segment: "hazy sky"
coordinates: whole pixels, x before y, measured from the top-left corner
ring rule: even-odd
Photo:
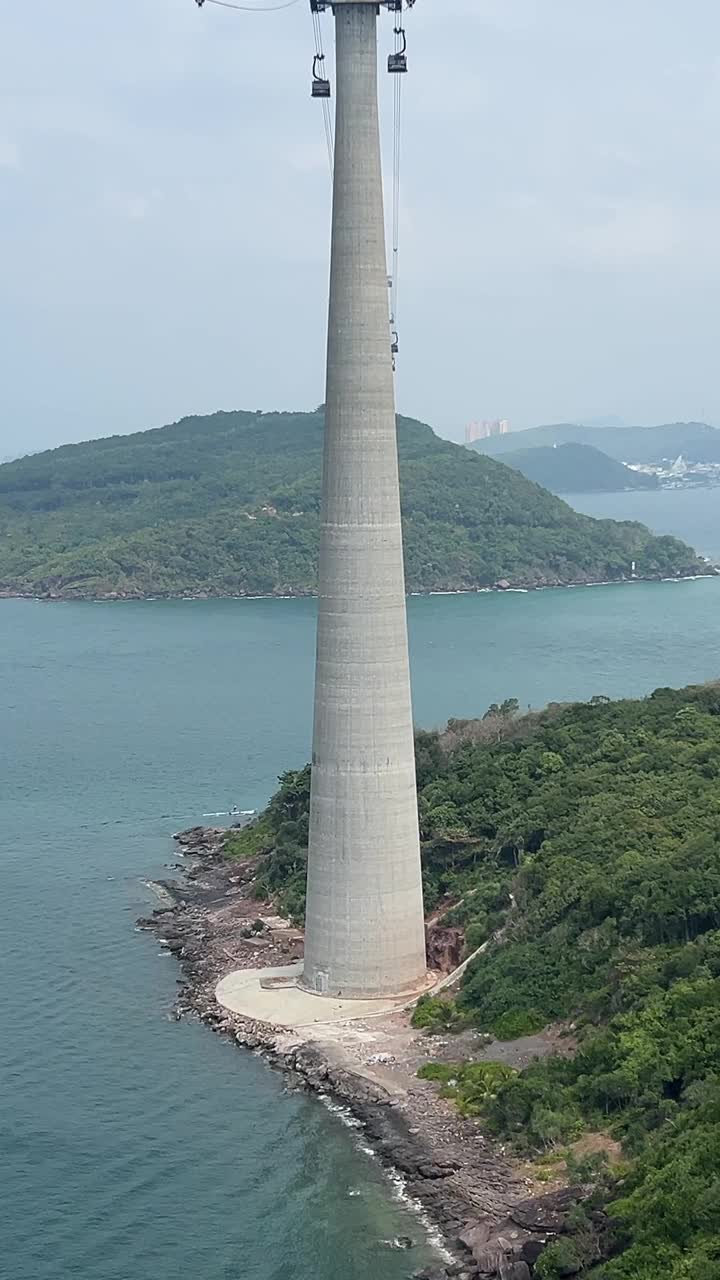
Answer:
[[[141,429],[214,408],[310,408],[322,400],[330,194],[320,106],[309,99],[312,35],[308,0],[278,14],[237,13],[187,0],[5,0],[0,60],[0,457],[89,436]],[[603,0],[419,0],[407,20],[411,73],[405,85],[399,406],[456,438],[469,418],[507,415],[518,426],[616,413],[632,423],[694,418],[720,423],[720,379],[716,376],[720,271],[720,5],[711,0]],[[391,21],[385,14],[381,35],[387,52]]]

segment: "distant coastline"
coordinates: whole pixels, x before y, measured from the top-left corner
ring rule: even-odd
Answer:
[[[584,488],[570,488],[557,493],[561,498],[565,499],[567,494],[581,494],[589,496],[600,496],[616,494],[650,494],[655,495],[667,492],[690,492],[720,489],[720,481],[708,481],[679,483],[661,483],[655,488],[639,489],[628,486],[610,489]]]

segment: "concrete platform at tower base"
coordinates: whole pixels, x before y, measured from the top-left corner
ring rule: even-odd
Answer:
[[[294,1029],[318,1024],[337,1023],[387,1014],[403,1008],[417,1000],[422,991],[391,998],[365,1000],[361,999],[344,999],[315,995],[296,984],[304,969],[301,963],[279,968],[241,970],[230,973],[218,983],[215,994],[219,1004],[237,1015],[276,1026]],[[427,991],[431,988],[435,979],[433,975],[428,975]]]

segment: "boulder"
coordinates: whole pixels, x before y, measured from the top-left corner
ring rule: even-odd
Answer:
[[[531,1239],[525,1240],[520,1253],[520,1259],[526,1263],[532,1269],[546,1247],[545,1241],[541,1239]]]
[[[475,1258],[482,1253],[495,1229],[491,1220],[469,1223],[459,1237],[459,1241]]]
[[[417,1166],[417,1172],[421,1178],[429,1180],[436,1180],[445,1178],[452,1175],[457,1166],[453,1165],[429,1163],[424,1163]]]
[[[471,1280],[471,1275],[475,1274],[468,1271],[462,1263],[456,1262],[451,1263],[446,1263],[444,1267],[429,1267],[413,1274],[413,1280],[457,1280]]]
[[[507,1259],[503,1249],[494,1246],[483,1250],[479,1250],[473,1255],[478,1266],[479,1275],[482,1277],[498,1277],[500,1266]]]
[[[214,856],[219,852],[226,832],[223,828],[217,828],[198,826],[177,833],[173,837],[187,853],[205,857]]]
[[[520,1260],[506,1259],[501,1262],[498,1272],[499,1280],[531,1280],[531,1272],[526,1262]]]

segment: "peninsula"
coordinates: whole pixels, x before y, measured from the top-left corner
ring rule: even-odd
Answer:
[[[513,698],[492,706],[480,720],[451,720],[444,732],[415,735],[429,962],[449,988],[416,1004],[412,1018],[398,1010],[343,1026],[322,1023],[283,1029],[233,1014],[232,971],[293,964],[302,954],[310,769],[285,774],[266,811],[242,831],[185,833],[184,844],[199,859],[173,905],[146,922],[180,958],[188,980],[177,1013],[198,1012],[212,1027],[297,1073],[312,1089],[337,1095],[361,1119],[380,1156],[400,1168],[462,1262],[433,1274],[549,1280],[569,1275],[625,1280],[654,1275],[659,1261],[668,1280],[710,1274],[718,1246],[713,1189],[720,1152],[718,1081],[720,1070],[720,895],[716,815],[720,794],[720,685],[659,690],[644,700],[613,702],[603,696],[522,716]]]

